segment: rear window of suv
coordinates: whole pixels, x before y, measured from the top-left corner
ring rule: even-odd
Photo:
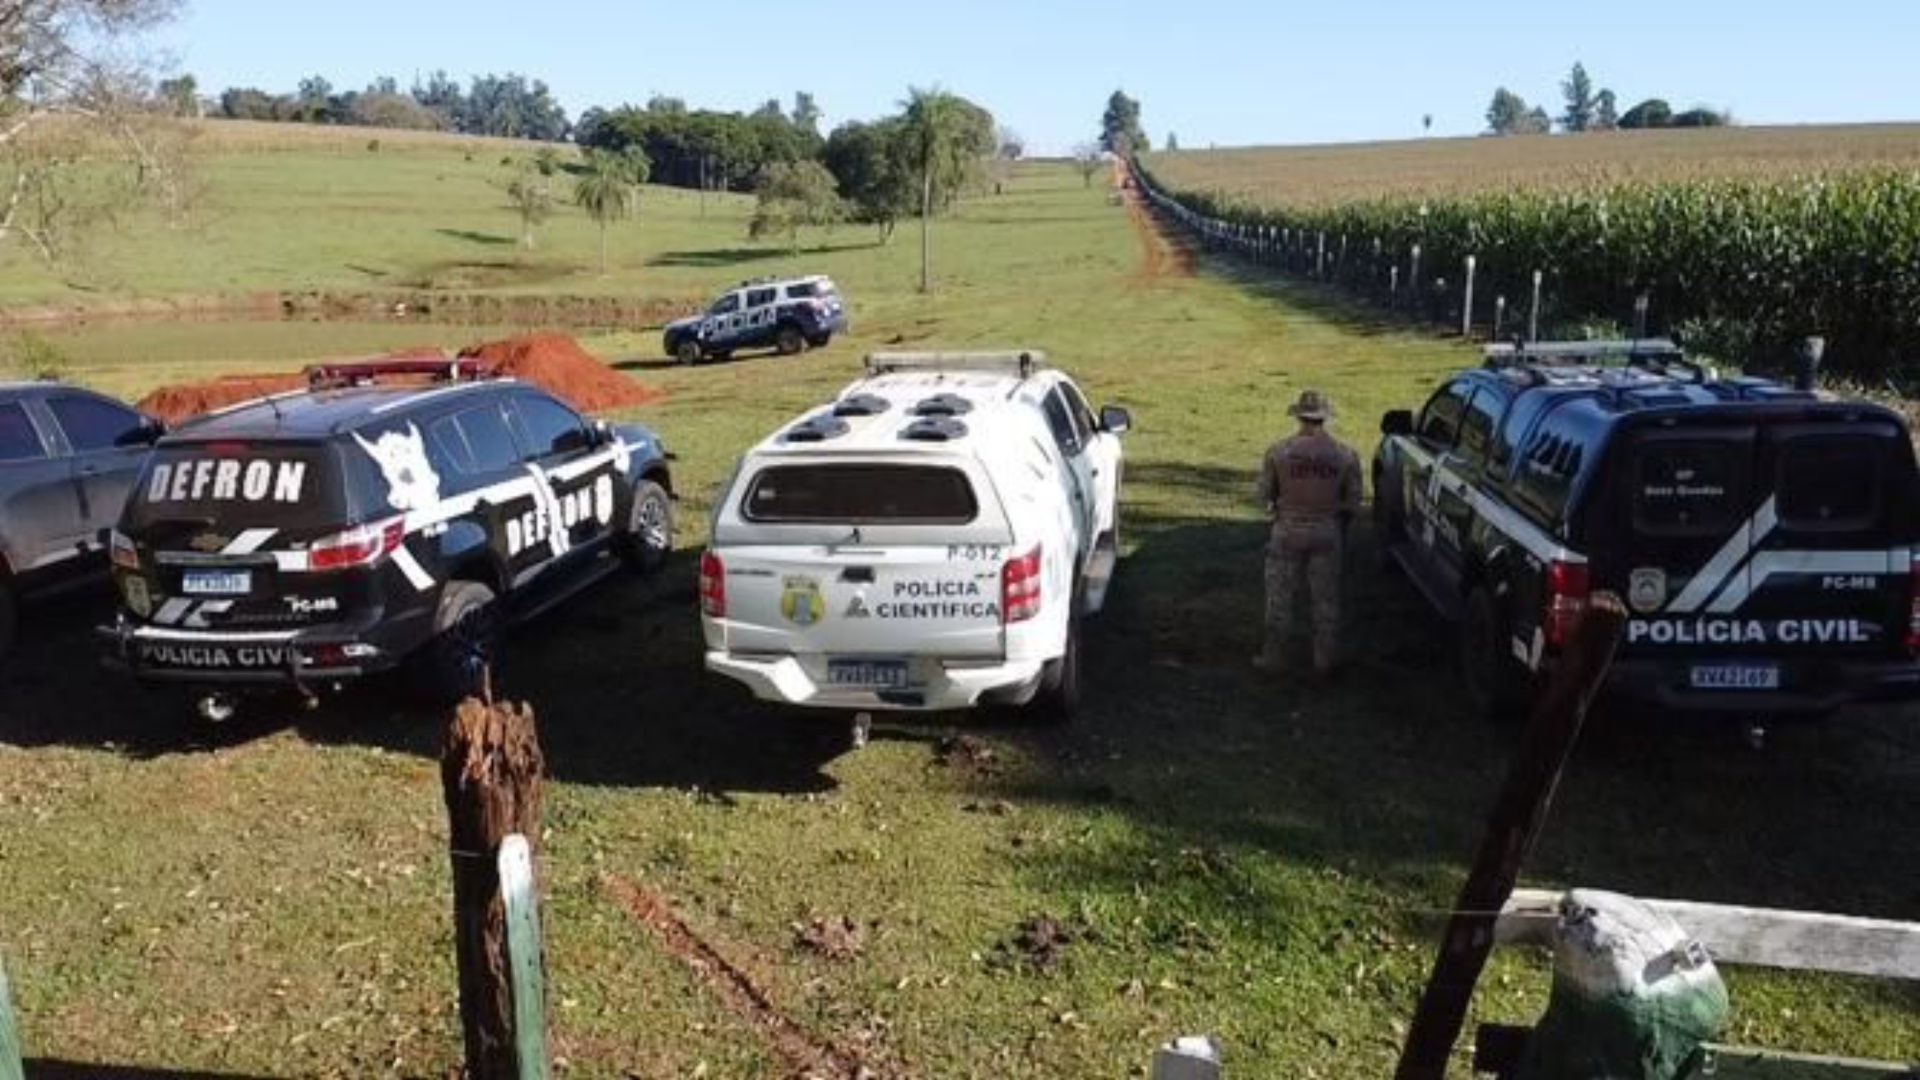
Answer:
[[[192,521],[222,527],[314,528],[344,525],[347,521],[346,493],[337,469],[337,457],[326,444],[215,442],[178,444],[160,447],[150,456],[139,477],[126,510],[129,525],[137,527],[156,522]]]
[[[786,287],[786,295],[793,299],[802,299],[816,296],[832,294],[835,290],[835,285],[829,280],[821,280],[795,283]]]
[[[1747,475],[1750,450],[1744,441],[1729,439],[1661,439],[1642,442],[1635,448],[1631,495],[1635,530],[1646,535],[1687,536],[1722,533],[1736,525],[1747,507]]]
[[[970,480],[963,471],[952,467],[848,463],[770,466],[757,473],[748,488],[740,511],[745,519],[759,523],[822,524],[967,524],[978,516],[978,502]]]

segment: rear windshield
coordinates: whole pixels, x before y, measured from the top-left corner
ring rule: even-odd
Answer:
[[[1812,437],[1791,439],[1781,444],[1778,462],[1777,505],[1780,520],[1787,528],[1805,531],[1849,530],[1871,527],[1881,519],[1884,449],[1878,440]]]
[[[1723,533],[1743,518],[1747,501],[1746,478],[1751,449],[1740,440],[1663,439],[1641,442],[1635,449],[1632,486],[1633,515],[1636,531],[1649,535],[1687,536]]]
[[[345,492],[335,470],[336,456],[323,444],[215,442],[165,446],[154,451],[143,468],[127,507],[129,525],[185,521],[282,527],[321,527],[346,522]]]
[[[772,465],[755,475],[742,502],[741,515],[752,522],[827,524],[845,523],[964,524],[974,521],[980,507],[967,474],[953,467],[871,464]]]

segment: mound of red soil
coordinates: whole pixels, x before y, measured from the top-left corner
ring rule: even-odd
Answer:
[[[477,359],[493,373],[538,385],[585,412],[597,412],[637,406],[659,398],[660,393],[607,367],[585,350],[573,338],[565,334],[549,333],[522,336],[469,347],[460,351],[459,357]]]
[[[548,333],[524,336],[472,346],[457,355],[477,359],[490,374],[514,378],[542,387],[586,413],[633,407],[657,399],[661,394],[610,369],[586,351],[569,335]],[[258,397],[304,388],[308,383],[304,372],[280,375],[235,375],[204,382],[163,387],[141,398],[138,408],[171,424]],[[445,358],[445,352],[436,346],[421,346],[398,350],[381,359]]]
[[[160,418],[170,424],[256,398],[302,388],[308,384],[304,374],[295,373],[283,375],[246,375],[230,376],[206,382],[161,387],[138,400],[137,407],[146,414]]]

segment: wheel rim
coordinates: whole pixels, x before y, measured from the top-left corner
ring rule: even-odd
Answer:
[[[670,518],[663,500],[649,493],[635,508],[634,532],[646,551],[665,551],[671,546]]]

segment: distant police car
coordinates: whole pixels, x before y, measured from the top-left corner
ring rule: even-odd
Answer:
[[[708,669],[746,685],[760,698],[822,709],[957,710],[983,703],[1032,706],[1060,719],[1079,705],[1081,617],[1100,611],[1115,566],[1125,410],[1110,407],[1095,415],[1076,383],[1032,354],[880,354],[869,358],[870,375],[750,449],[719,498],[699,577]]]
[[[847,329],[847,317],[840,293],[830,277],[816,275],[790,278],[763,278],[746,281],[722,294],[704,314],[673,321],[665,327],[663,343],[666,354],[687,365],[709,357],[724,359],[741,349],[772,348],[783,356],[798,353],[804,348],[826,346],[833,335]]]
[[[466,378],[478,374],[473,362],[404,361],[317,369],[320,389],[261,399],[188,423],[160,441],[138,477],[110,546],[122,606],[116,625],[102,629],[114,659],[143,679],[189,685],[210,692],[283,685],[310,691],[412,662],[433,694],[450,700],[476,691],[496,658],[502,626],[536,613],[596,581],[623,559],[643,572],[659,568],[671,548],[671,484],[664,451],[654,434],[640,425],[595,423],[536,387],[507,380],[380,386],[374,380],[440,369]],[[202,706],[211,715],[231,705],[210,695]]]
[[[1480,708],[1511,714],[1523,708],[1556,657],[1591,590],[1614,590],[1631,613],[1607,688],[1616,698],[1749,717],[1821,713],[1851,701],[1920,695],[1920,531],[1916,531],[1916,465],[1908,429],[1900,414],[1865,402],[1824,400],[1811,391],[1756,378],[1722,378],[1663,341],[1490,346],[1485,367],[1449,378],[1418,413],[1388,412],[1373,469],[1376,521],[1393,554],[1442,613],[1458,622],[1463,680]]]
[[[105,580],[105,536],[120,514],[126,495],[152,444],[164,430],[159,423],[111,399],[74,387],[52,382],[0,383],[0,658],[9,651],[16,635],[20,604],[25,600]]]

